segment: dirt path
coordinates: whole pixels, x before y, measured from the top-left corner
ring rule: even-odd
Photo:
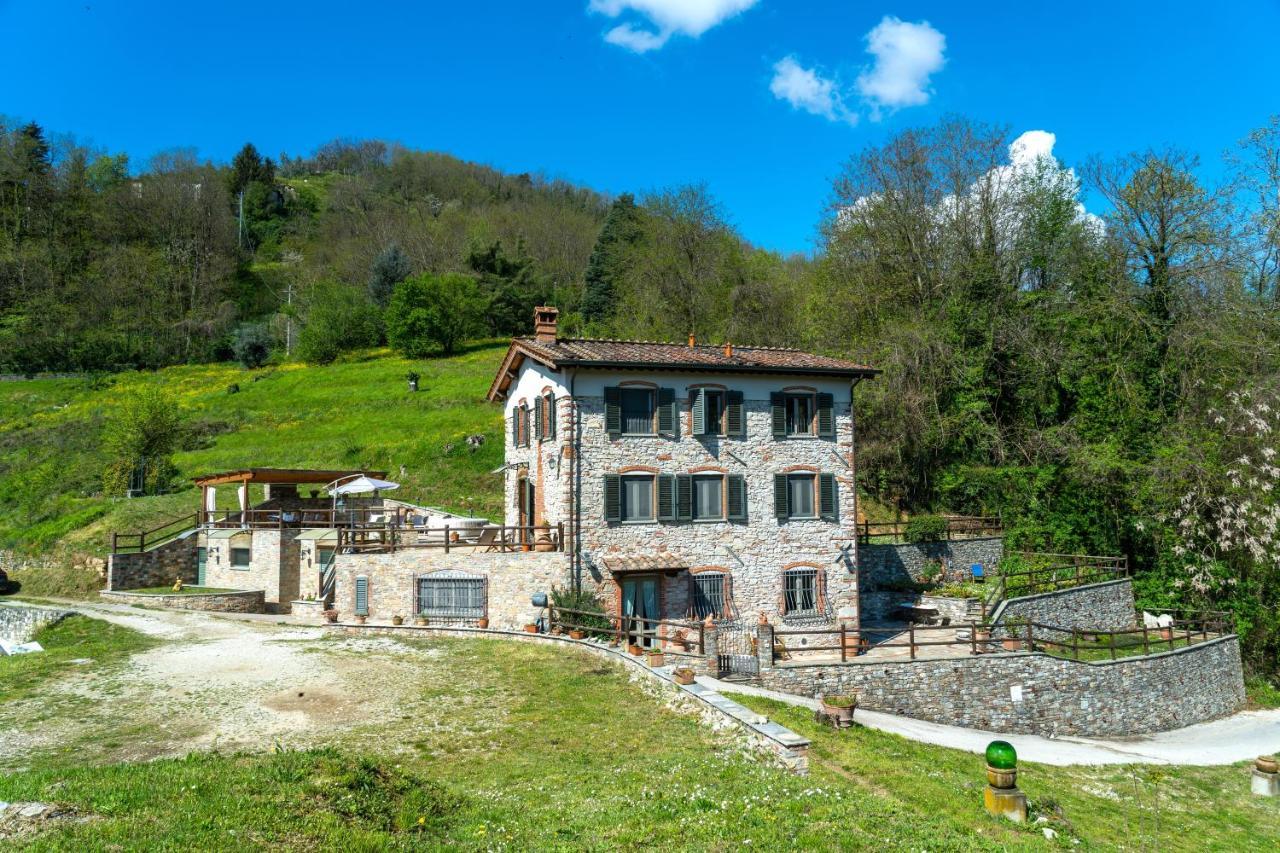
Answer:
[[[76,752],[82,759],[120,760],[184,754],[192,749],[259,750],[279,745],[297,747],[341,741],[383,719],[400,718],[404,707],[411,704],[412,670],[435,653],[384,638],[338,638],[317,627],[286,624],[277,619],[247,619],[185,611],[145,610],[121,605],[77,603],[76,611],[164,640],[160,646],[134,655],[124,665],[109,672],[72,673],[55,681],[42,697],[0,707],[0,767],[20,766],[25,756],[37,752]]]

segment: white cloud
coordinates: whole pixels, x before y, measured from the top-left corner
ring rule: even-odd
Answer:
[[[858,77],[857,84],[859,92],[870,107],[873,120],[877,120],[883,110],[893,111],[904,107],[922,105],[928,102],[931,94],[928,88],[931,75],[941,69],[945,63],[946,37],[926,21],[918,23],[905,22],[893,16],[886,16],[866,36],[867,52],[876,58],[873,66]]]
[[[614,20],[628,11],[647,20],[650,29],[629,22],[622,23],[605,33],[605,40],[638,53],[661,48],[673,35],[680,34],[696,38],[720,23],[756,5],[760,0],[590,0],[589,9]]]
[[[854,125],[858,117],[845,108],[842,97],[834,80],[821,76],[817,71],[803,67],[793,57],[789,56],[774,64],[774,76],[770,84],[770,90],[776,98],[787,101],[793,108],[821,116],[833,121],[844,121]]]

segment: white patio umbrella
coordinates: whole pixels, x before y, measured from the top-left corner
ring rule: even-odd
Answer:
[[[394,490],[400,487],[399,483],[377,479],[364,475],[357,475],[352,478],[341,482],[335,481],[329,485],[329,493],[335,497],[343,495]]]

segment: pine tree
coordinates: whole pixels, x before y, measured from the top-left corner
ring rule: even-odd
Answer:
[[[374,261],[367,287],[370,299],[381,308],[386,309],[396,285],[407,278],[413,271],[408,257],[394,241],[381,251]]]
[[[641,235],[641,214],[632,195],[624,193],[613,202],[589,259],[585,274],[585,286],[581,313],[587,321],[602,321],[613,313],[618,283],[626,264],[625,250],[635,244]]]

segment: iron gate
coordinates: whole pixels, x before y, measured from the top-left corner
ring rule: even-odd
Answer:
[[[754,678],[759,676],[759,663],[756,651],[756,632],[739,627],[717,626],[716,636],[717,650],[718,678],[728,678],[734,676]]]

